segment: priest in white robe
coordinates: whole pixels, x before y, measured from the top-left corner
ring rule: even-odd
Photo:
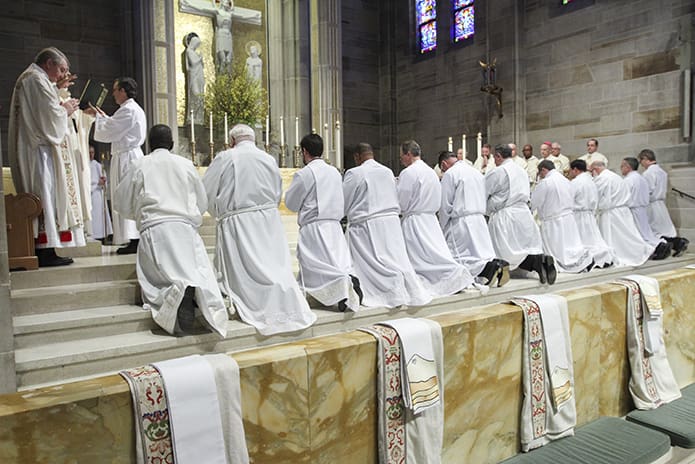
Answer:
[[[215,264],[219,275],[222,292],[230,297],[242,320],[252,325],[264,336],[305,329],[315,322],[316,316],[311,310],[293,275],[289,248],[278,209],[282,193],[282,180],[275,159],[255,146],[255,131],[247,125],[237,124],[230,131],[231,148],[218,154],[208,168],[203,178],[208,200],[208,212],[217,219],[217,234]]]
[[[494,158],[497,168],[485,176],[485,183],[487,195],[487,211],[490,219],[488,224],[493,245],[497,256],[508,262],[511,270],[518,268],[537,273],[541,282],[551,284],[555,282],[557,271],[552,257],[543,253],[542,242],[539,230],[532,216],[529,208],[530,190],[527,173],[511,159],[511,150],[507,144],[496,146]]]
[[[496,258],[488,227],[485,218],[486,205],[485,182],[483,175],[470,165],[457,159],[452,152],[443,151],[439,156],[439,166],[444,174],[441,183],[441,203],[439,211],[439,221],[447,243],[454,259],[465,266],[481,284],[501,286],[509,280],[508,270],[509,264],[503,260]]]
[[[347,239],[355,270],[364,294],[363,302],[364,306],[381,306],[390,308],[402,305],[417,306],[425,305],[431,301],[432,295],[426,290],[409,261],[399,219],[400,210],[394,176],[390,169],[378,163],[374,158],[372,147],[365,143],[360,143],[352,150],[356,166],[346,172],[343,183],[345,206],[345,213],[348,219]]]
[[[604,165],[607,169],[608,163],[607,157],[601,153],[597,151],[599,144],[598,139],[592,138],[587,141],[587,153],[579,157],[578,159],[585,161],[589,168],[592,166],[593,162],[598,161],[604,163]]]
[[[110,182],[112,199],[115,199],[115,191],[122,178],[124,178],[133,162],[143,156],[141,148],[145,141],[147,124],[144,111],[135,100],[137,93],[137,84],[134,79],[127,77],[116,79],[113,85],[112,92],[113,98],[119,106],[118,110],[110,117],[98,108],[92,108],[92,113],[96,115],[94,138],[97,142],[111,143]],[[114,205],[113,224],[113,245],[128,244],[117,250],[117,254],[129,254],[137,252],[137,247],[139,236],[135,222],[122,217],[118,212],[118,205]]]
[[[95,158],[95,146],[89,145],[91,189],[90,195],[91,199],[92,223],[91,227],[93,239],[103,240],[113,233],[111,220],[105,195],[105,191],[107,182],[106,176],[102,166]]]
[[[582,242],[589,250],[596,266],[602,268],[612,265],[615,260],[615,255],[613,250],[605,241],[601,235],[596,218],[596,214],[598,203],[598,191],[591,175],[587,170],[586,162],[582,160],[575,160],[570,163],[569,175],[572,180],[570,184],[572,192],[574,215]]]
[[[401,145],[401,162],[406,168],[400,173],[397,184],[397,193],[402,216],[401,225],[409,259],[416,273],[421,279],[428,292],[434,297],[441,297],[454,294],[472,285],[473,277],[466,267],[454,259],[448,247],[436,216],[441,204],[441,187],[437,175],[421,158],[421,148],[415,140],[408,140]]]
[[[135,220],[141,237],[138,247],[136,269],[145,309],[150,310],[156,323],[170,334],[180,335],[192,332],[197,307],[206,325],[224,338],[227,327],[227,311],[203,242],[198,232],[207,204],[207,196],[201,180],[194,166],[189,160],[171,153],[173,146],[171,130],[167,125],[154,125],[150,131],[149,144],[153,151],[147,156],[135,161],[117,188],[114,202],[123,218]]]
[[[619,175],[607,169],[603,161],[596,161],[591,166],[591,170],[594,176],[594,180],[598,193],[598,222],[601,235],[609,246],[614,250],[616,259],[613,263],[617,266],[638,266],[646,262],[654,251],[654,247],[647,244],[642,238],[637,230],[635,223],[629,208],[630,191],[627,185]]]
[[[628,204],[638,230],[644,241],[654,248],[655,251],[651,258],[659,260],[670,256],[672,249],[672,244],[659,237],[651,228],[648,217],[647,210],[649,203],[649,188],[647,182],[638,171],[639,163],[637,159],[633,157],[627,157],[622,160],[620,168],[624,177],[624,181],[628,187],[630,192]]]
[[[685,253],[688,247],[689,241],[682,237],[678,237],[676,230],[670,216],[665,202],[668,189],[668,174],[657,163],[655,155],[653,151],[649,149],[645,149],[640,152],[638,156],[640,163],[644,169],[643,175],[649,187],[649,204],[647,208],[647,212],[651,228],[658,236],[663,238],[673,244],[674,256],[678,257]]]
[[[77,99],[67,99],[61,103],[57,88],[69,84],[72,79],[69,74],[69,62],[61,50],[51,47],[40,51],[33,62],[18,78],[14,88],[10,105],[9,120],[8,155],[15,189],[19,193],[26,192],[35,194],[42,202],[43,212],[39,219],[34,221],[35,245],[40,267],[71,264],[73,259],[56,256],[55,248],[85,246],[84,227],[77,180],[74,176],[73,157],[68,148],[67,137],[69,128],[68,119],[78,108]]]
[[[301,140],[300,145],[305,167],[294,174],[292,182],[285,194],[285,204],[290,211],[298,212],[299,235],[297,247],[297,256],[300,270],[299,283],[307,293],[325,306],[337,306],[340,311],[348,309],[355,311],[359,310],[361,289],[357,277],[353,275],[352,262],[340,221],[344,214],[344,202],[341,176],[336,168],[327,164],[322,158],[324,146],[322,138],[316,134],[308,134]]]
[[[491,145],[486,143],[481,146],[481,151],[479,155],[474,162],[473,167],[478,170],[481,174],[485,175],[489,172],[493,171],[497,167],[494,161],[493,156],[491,152],[492,148]]]
[[[594,263],[588,248],[582,242],[573,212],[573,199],[571,191],[570,182],[555,165],[553,161],[546,159],[539,163],[539,175],[540,179],[531,197],[531,208],[537,212],[540,222],[540,230],[545,253],[552,256],[560,272],[577,273],[590,270]]]

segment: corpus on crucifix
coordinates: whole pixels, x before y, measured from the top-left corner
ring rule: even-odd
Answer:
[[[179,0],[180,12],[202,15],[212,17],[214,26],[215,36],[215,56],[217,73],[231,73],[233,56],[232,51],[232,20],[257,25],[261,24],[261,11],[237,7],[234,7],[232,0]]]

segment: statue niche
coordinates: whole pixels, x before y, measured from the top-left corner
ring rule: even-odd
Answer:
[[[186,116],[187,124],[191,124],[191,118],[194,124],[202,124],[204,121],[204,104],[205,82],[203,58],[197,50],[201,43],[199,36],[194,32],[185,35],[184,42],[186,48],[184,52],[184,59],[186,75],[186,97],[187,107]]]

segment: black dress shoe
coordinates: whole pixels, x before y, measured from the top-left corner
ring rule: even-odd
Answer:
[[[498,268],[496,274],[496,286],[501,287],[507,283],[510,279],[509,270],[509,264],[507,261],[500,259],[493,260],[496,262]]]
[[[557,275],[557,271],[555,267],[554,257],[547,255],[543,255],[542,259],[547,278],[547,283],[551,285],[555,283]]]
[[[689,241],[685,238],[680,237],[676,237],[674,241],[673,248],[674,253],[673,256],[678,257],[682,256],[688,250]]]
[[[534,270],[538,273],[540,282],[542,284],[546,284],[548,281],[548,276],[547,267],[545,266],[544,255],[534,255]]]
[[[482,277],[484,285],[492,285],[493,281],[495,278],[499,270],[499,265],[498,260],[494,259],[488,262],[487,262],[483,270],[479,273],[478,277]]]
[[[338,310],[341,312],[345,312],[347,309],[347,299],[343,299],[338,302]]]
[[[662,260],[670,256],[673,246],[670,242],[660,242],[657,246],[655,250],[649,259],[654,260]]]
[[[116,252],[118,255],[122,255],[133,254],[137,253],[138,243],[139,245],[139,240],[135,239],[137,240],[130,240],[129,244],[123,247],[119,248]]]
[[[73,263],[75,261],[69,257],[61,257],[56,255],[54,248],[46,248],[44,249],[37,249],[35,250],[39,263],[39,267],[51,267],[68,265]]]
[[[359,280],[356,276],[352,275],[350,275],[350,277],[353,288],[359,299],[359,303],[361,306],[363,299],[363,292],[361,289],[360,281]]]

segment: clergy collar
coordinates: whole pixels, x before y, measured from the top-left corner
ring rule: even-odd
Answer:
[[[131,102],[134,101],[133,98],[129,98],[125,100],[120,106],[122,107]]]

